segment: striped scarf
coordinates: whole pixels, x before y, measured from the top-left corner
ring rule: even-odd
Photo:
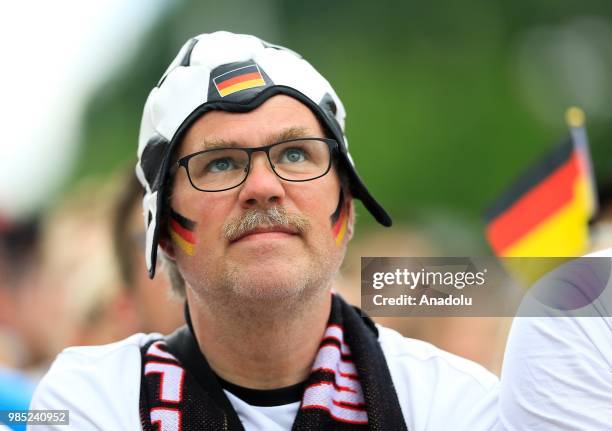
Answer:
[[[332,307],[328,324],[305,386],[303,397],[292,430],[296,431],[333,430],[407,430],[384,356],[377,339],[378,333],[374,324],[368,317],[362,317],[359,310],[349,305],[338,295],[332,295]],[[140,403],[140,417],[144,431],[167,430],[224,430],[233,431],[244,430],[239,419],[217,378],[199,349],[191,327],[191,323],[187,312],[188,324],[166,338],[151,341],[141,348],[142,368]]]

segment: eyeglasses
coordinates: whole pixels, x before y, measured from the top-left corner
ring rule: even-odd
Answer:
[[[297,138],[279,142],[271,145],[253,148],[219,148],[201,151],[185,156],[178,160],[177,165],[185,168],[191,184],[197,190],[208,192],[217,192],[232,189],[242,184],[246,179],[250,171],[251,160],[253,153],[261,151],[266,153],[271,168],[278,177],[286,181],[301,182],[317,179],[327,174],[331,168],[332,154],[339,147],[334,139],[320,138]]]

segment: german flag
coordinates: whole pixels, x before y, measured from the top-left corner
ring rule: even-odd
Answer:
[[[229,95],[242,90],[258,87],[265,86],[266,84],[261,72],[256,64],[253,64],[235,68],[212,79],[221,97]]]
[[[196,223],[172,210],[171,211],[168,224],[168,231],[172,241],[188,255],[193,255],[196,242],[196,238],[193,232]]]
[[[486,237],[496,255],[506,257],[565,257],[582,255],[588,250],[588,223],[595,211],[594,183],[583,125],[584,116],[580,117],[581,111],[571,107],[567,115],[572,137],[558,145],[525,172],[498,200],[487,213]],[[582,129],[583,143],[577,142],[576,138],[580,133]]]
[[[348,217],[348,213],[345,202],[344,197],[343,191],[341,190],[337,207],[334,212],[331,216],[332,230],[332,234],[335,240],[337,246],[341,246],[347,229]]]

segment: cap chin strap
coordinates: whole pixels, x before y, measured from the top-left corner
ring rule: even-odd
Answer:
[[[148,251],[145,255],[146,263],[150,278],[153,278],[156,269],[152,263],[154,258],[154,253],[156,253],[156,244],[154,244],[154,237],[156,229],[157,219],[157,201],[158,191],[146,195],[143,199],[143,207],[148,208],[148,212],[144,213],[145,223],[147,225],[146,236],[146,250]]]

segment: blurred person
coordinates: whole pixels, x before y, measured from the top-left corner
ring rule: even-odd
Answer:
[[[112,225],[113,247],[124,288],[116,306],[121,308],[122,314],[129,313],[134,313],[134,331],[170,333],[184,323],[182,300],[171,295],[171,291],[167,278],[163,276],[150,279],[147,274],[144,254],[145,240],[145,232],[143,224],[142,204],[143,190],[132,169],[122,179],[114,209]]]
[[[32,394],[34,390],[35,384],[33,380],[21,372],[7,367],[0,363],[0,411],[27,410],[30,403]],[[0,430],[9,429],[18,431],[27,429],[24,424],[4,424],[8,426],[4,429],[2,419],[0,419]]]
[[[599,209],[591,227],[591,253],[584,258],[572,261],[549,274],[532,287],[521,305],[521,310],[529,310],[530,314],[539,317],[519,317],[514,319],[511,327],[502,370],[504,384],[500,395],[501,421],[506,430],[519,430],[515,423],[529,423],[532,429],[553,430],[612,430],[612,248],[612,184],[606,183],[598,187]],[[563,286],[572,286],[564,296],[586,299],[582,305],[563,308],[542,300],[543,292]],[[555,298],[561,297],[560,293],[554,293]]]
[[[354,198],[360,199],[380,224],[390,226],[391,220],[360,179],[349,154],[344,133],[344,107],[328,82],[299,55],[251,36],[218,32],[197,36],[186,43],[146,101],[140,133],[137,175],[145,190],[146,262],[150,277],[155,275],[158,245],[175,293],[186,297],[186,324],[167,338],[157,334],[137,334],[111,345],[67,349],[60,355],[35,392],[32,409],[70,409],[70,424],[76,429],[344,430],[353,429],[401,430],[482,430],[492,428],[497,420],[497,378],[477,364],[442,351],[425,342],[405,338],[393,330],[377,325],[330,290],[354,231]]]
[[[24,311],[31,307],[37,308],[41,306],[41,301],[39,285],[40,279],[40,223],[37,216],[30,219],[18,220],[0,219],[0,328],[4,335],[5,346],[0,348],[0,356],[3,362],[19,368],[26,368],[37,365],[45,354],[44,337],[27,317]]]
[[[612,247],[612,179],[598,186],[598,212],[591,225],[591,251],[598,251]]]
[[[54,331],[49,341],[54,356],[68,345],[85,345],[107,343],[124,337],[135,329],[132,315],[123,315],[123,309],[116,305],[122,288],[114,253],[111,235],[112,202],[118,181],[87,179],[79,183],[49,211],[45,223],[43,247],[45,282],[49,291],[54,293],[49,305],[60,309],[62,313],[53,320]]]
[[[524,430],[526,425],[535,430],[561,430],[565,431],[610,430],[612,426],[612,249],[607,249],[566,263],[548,274],[532,286],[520,305],[519,316],[513,320],[504,357],[502,372],[502,388],[500,392],[500,422],[505,430]]]
[[[35,386],[35,380],[17,368],[31,367],[37,364],[41,356],[41,340],[37,338],[36,333],[23,317],[29,305],[36,306],[34,302],[39,256],[39,224],[37,216],[26,220],[11,220],[0,218],[0,410],[16,410],[27,409]],[[24,430],[26,426],[19,424],[4,428],[0,420],[0,429]]]

